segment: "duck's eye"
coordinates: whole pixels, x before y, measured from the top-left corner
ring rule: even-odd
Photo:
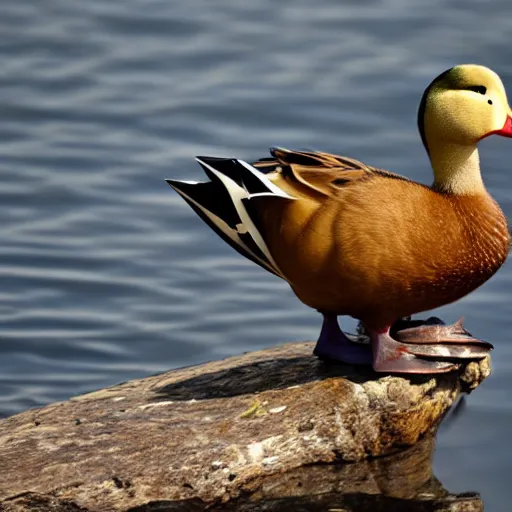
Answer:
[[[489,99],[488,102],[489,105],[492,105],[493,103],[491,99]]]
[[[485,95],[487,90],[485,86],[481,85],[477,85],[475,86],[468,86],[467,89],[468,90],[484,95]]]

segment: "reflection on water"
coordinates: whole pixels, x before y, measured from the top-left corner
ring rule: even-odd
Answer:
[[[321,325],[319,316],[299,303],[285,284],[243,259],[218,239],[164,183],[164,178],[201,179],[201,171],[192,158],[198,153],[255,160],[271,145],[318,149],[345,154],[428,183],[430,171],[415,126],[416,108],[424,88],[437,73],[456,63],[473,62],[489,65],[501,75],[507,89],[512,90],[512,68],[509,37],[512,30],[512,4],[507,0],[488,2],[379,0],[331,2],[225,0],[184,2],[157,0],[112,2],[105,0],[3,0],[0,9],[0,416],[136,377],[289,341],[315,338]],[[510,300],[511,268],[510,264],[479,291],[436,313],[449,323],[465,315],[469,331],[495,344],[494,375],[470,397],[464,420],[440,436],[435,468],[450,489],[479,488],[492,512],[507,511],[510,463],[509,428],[512,417],[510,382],[512,359]],[[483,141],[481,153],[485,183],[510,217],[512,210],[511,140],[493,138]]]

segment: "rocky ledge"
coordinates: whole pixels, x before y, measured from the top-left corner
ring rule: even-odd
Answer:
[[[202,510],[206,507],[230,510],[290,510],[280,505],[297,510],[324,510],[333,503],[333,493],[348,492],[356,501],[370,499],[369,510],[379,510],[376,495],[406,503],[404,510],[452,510],[462,499],[464,510],[481,510],[478,496],[452,497],[438,485],[433,487],[430,461],[433,435],[440,421],[462,392],[472,391],[490,372],[490,358],[471,363],[458,371],[434,377],[428,376],[401,377],[377,375],[369,368],[323,363],[311,355],[313,343],[293,343],[129,382],[16,415],[0,421],[0,511],[40,510],[99,511]],[[399,457],[394,474],[399,496],[377,490],[375,476]],[[346,503],[343,510],[364,510]],[[381,510],[395,510],[387,500]],[[398,473],[403,470],[405,483],[399,484]],[[395,453],[391,458],[371,460],[376,457]],[[405,460],[413,460],[408,472]],[[440,502],[444,508],[431,508]]]

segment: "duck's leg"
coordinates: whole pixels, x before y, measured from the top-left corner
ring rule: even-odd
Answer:
[[[458,368],[458,365],[451,362],[423,359],[415,355],[415,349],[419,347],[425,347],[425,345],[415,345],[402,343],[393,339],[389,333],[389,326],[388,328],[379,331],[368,329],[371,341],[373,352],[373,367],[376,372],[405,373],[420,374],[432,374],[449,372]],[[434,345],[433,348],[439,348]]]
[[[337,361],[350,364],[372,364],[372,353],[370,345],[355,343],[346,336],[341,330],[339,326],[336,314],[332,313],[322,312],[323,318],[322,329],[316,345],[313,352],[317,357],[324,360]]]

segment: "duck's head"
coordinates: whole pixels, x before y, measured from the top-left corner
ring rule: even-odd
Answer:
[[[456,66],[446,71],[433,80],[426,90],[421,101],[418,116],[418,125],[421,136],[428,153],[437,145],[475,146],[478,141],[491,134],[497,134],[512,138],[512,112],[508,104],[505,89],[499,76],[491,70],[483,66],[467,64]]]

